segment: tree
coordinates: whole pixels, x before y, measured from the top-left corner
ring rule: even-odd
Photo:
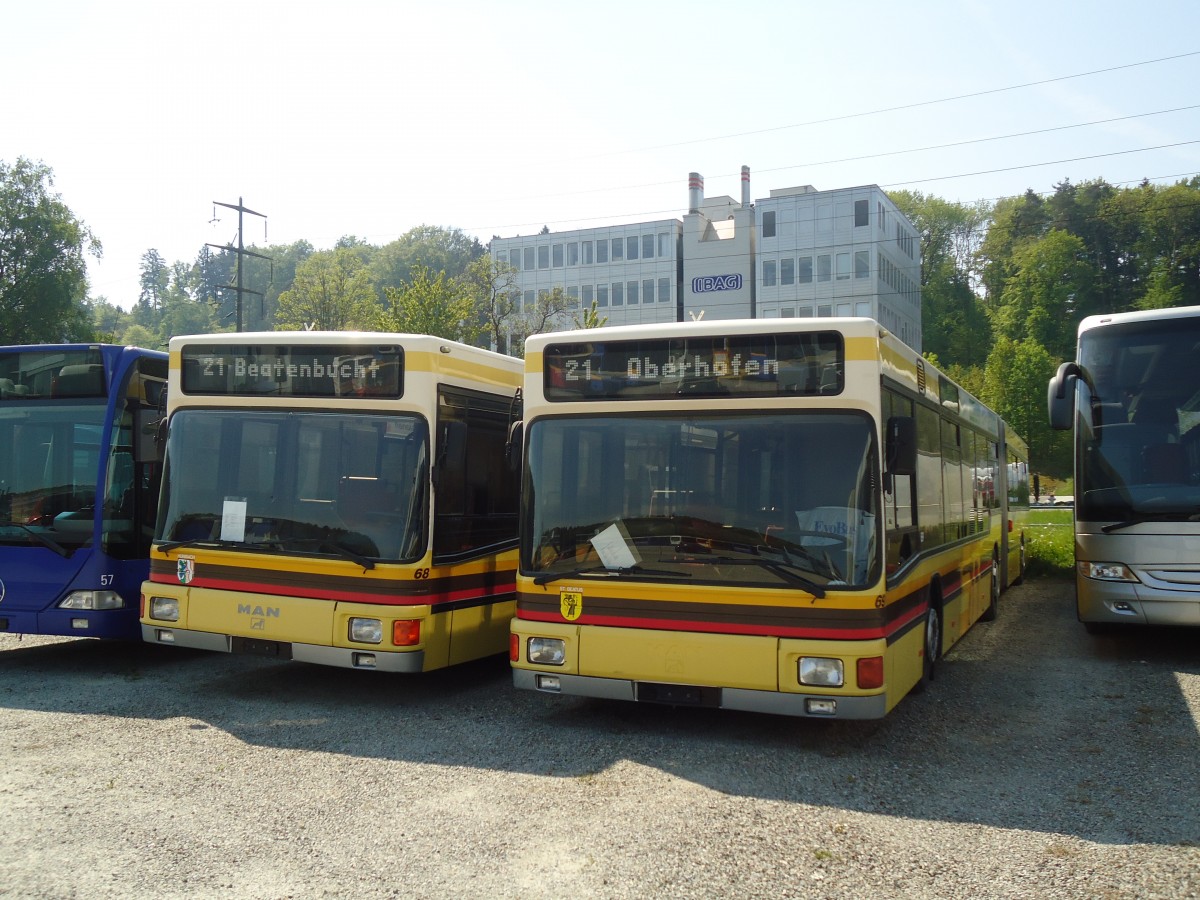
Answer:
[[[473,306],[476,318],[481,324],[481,331],[491,348],[504,353],[509,353],[512,327],[520,311],[520,292],[517,282],[517,272],[509,263],[485,254],[469,264],[465,272],[456,279]]]
[[[598,313],[597,301],[593,300],[589,309],[583,310],[582,315],[575,318],[575,323],[578,328],[589,329],[602,327],[609,321],[607,316],[601,317]]]
[[[894,191],[888,195],[917,229],[921,242],[922,332],[923,349],[938,355],[945,365],[983,366],[990,348],[990,332],[984,307],[978,293],[981,286],[979,255],[991,213],[990,205],[982,201],[972,204],[957,203],[911,191]]]
[[[279,295],[277,327],[285,329],[346,330],[366,327],[377,307],[374,292],[366,270],[357,254],[350,248],[315,253],[297,266],[295,278],[290,289]]]
[[[443,271],[451,278],[464,274],[471,262],[484,255],[484,249],[477,239],[467,235],[459,229],[423,225],[412,229],[400,238],[378,249],[374,254],[370,266],[372,279],[379,288],[400,287],[410,282],[415,268],[419,266],[433,272]]]
[[[1046,387],[1057,368],[1058,360],[1032,338],[1017,341],[1001,336],[996,342],[987,364],[980,399],[999,414],[1028,443],[1031,463],[1037,471],[1059,478],[1069,477],[1072,469],[1071,433],[1051,430],[1046,410]]]
[[[98,258],[102,252],[100,243],[51,189],[54,181],[51,168],[20,157],[12,167],[0,160],[0,343],[32,343],[65,340],[87,340],[91,339],[90,313],[84,303],[87,294],[86,253]]]
[[[522,351],[518,355],[523,357],[523,345],[525,338],[551,330],[557,325],[561,324],[567,312],[577,305],[577,299],[566,294],[561,286],[555,286],[547,290],[539,291],[533,305],[524,307],[515,324],[514,337]]]
[[[1079,318],[1089,310],[1080,309],[1082,299],[1090,296],[1094,269],[1086,262],[1083,242],[1078,237],[1055,228],[1041,238],[1026,242],[1013,252],[1010,265],[1012,272],[1005,283],[999,303],[993,306],[992,319],[996,334],[1018,342],[1030,338],[1060,360],[1073,357],[1076,328]]]
[[[415,266],[409,283],[400,288],[389,286],[384,289],[388,305],[386,309],[376,309],[371,326],[383,331],[433,335],[472,344],[479,332],[473,301],[459,281],[447,279],[444,270],[435,275],[425,266]]]

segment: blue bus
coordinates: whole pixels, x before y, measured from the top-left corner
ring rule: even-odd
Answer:
[[[165,401],[168,358],[164,352],[99,344],[0,346],[0,632],[127,639],[139,639],[139,587],[147,575],[149,552],[156,516],[161,468],[155,425]]]

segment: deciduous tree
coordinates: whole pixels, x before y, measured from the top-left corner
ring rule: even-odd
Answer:
[[[53,176],[51,168],[21,157],[11,166],[0,160],[0,343],[26,343],[91,339],[90,311],[83,305],[87,292],[86,255],[101,256],[101,245],[86,226],[76,218],[57,193],[52,192]]]

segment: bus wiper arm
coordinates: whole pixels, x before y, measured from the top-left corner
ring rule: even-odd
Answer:
[[[0,527],[13,527],[21,529],[31,536],[37,541],[57,553],[64,558],[68,558],[72,555],[72,551],[67,550],[51,538],[43,533],[35,531],[24,524],[9,520],[5,522],[0,523]]]
[[[534,584],[543,585],[554,581],[581,575],[595,574],[630,575],[649,577],[678,578],[691,578],[693,574],[685,572],[649,569],[640,565],[618,568],[609,568],[602,565],[588,566],[563,572],[543,573],[534,577]]]
[[[826,593],[823,587],[794,570],[801,568],[797,564],[782,560],[776,560],[760,558],[744,558],[719,557],[703,561],[713,564],[751,565],[771,571],[790,583],[802,587],[819,599],[823,599]]]

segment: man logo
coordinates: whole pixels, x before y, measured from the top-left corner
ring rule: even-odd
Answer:
[[[583,595],[581,591],[569,590],[560,591],[560,611],[564,619],[570,621],[574,621],[578,619],[582,613]]]
[[[178,581],[182,584],[188,584],[194,579],[195,565],[195,557],[181,557],[177,561],[177,573]]]

